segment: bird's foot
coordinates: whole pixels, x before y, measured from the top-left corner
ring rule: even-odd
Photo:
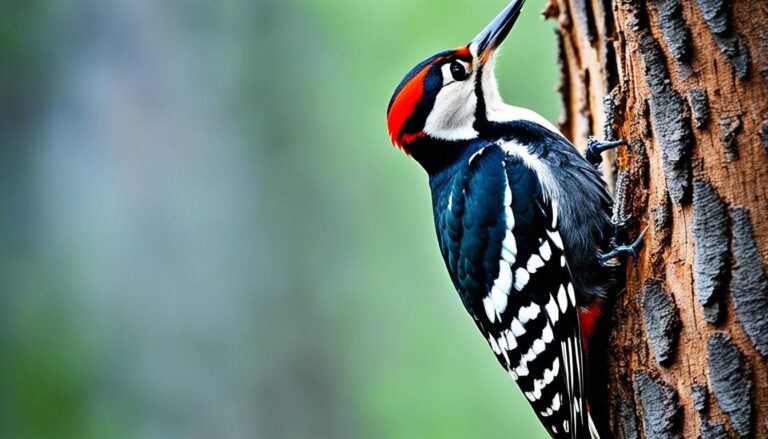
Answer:
[[[589,136],[587,148],[585,153],[585,157],[589,162],[595,166],[599,166],[602,161],[601,153],[608,150],[624,145],[628,145],[628,142],[624,139],[613,141],[601,141],[593,136]]]
[[[609,262],[618,257],[624,255],[630,255],[635,261],[638,257],[637,253],[638,249],[642,246],[644,238],[648,230],[649,226],[646,226],[637,239],[631,245],[620,245],[615,247],[609,252],[603,255],[599,255],[598,258],[600,264],[605,267],[612,266]]]

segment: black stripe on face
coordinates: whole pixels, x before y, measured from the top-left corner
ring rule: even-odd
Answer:
[[[477,103],[475,111],[475,120],[474,127],[477,132],[483,132],[483,129],[488,125],[486,105],[482,83],[482,79],[484,70],[484,66],[479,66],[475,78],[475,94],[477,99]]]
[[[423,90],[423,94],[412,114],[408,118],[403,128],[403,133],[417,133],[423,130],[427,119],[433,108],[438,94],[442,88],[443,84],[443,80],[441,68],[444,62],[435,62],[430,68],[424,79]]]
[[[389,113],[394,102],[397,97],[408,82],[409,82],[428,65],[432,64],[440,58],[444,58],[451,54],[452,51],[444,51],[433,56],[423,61],[414,67],[404,78],[398,86],[392,96],[388,105],[387,113]]]

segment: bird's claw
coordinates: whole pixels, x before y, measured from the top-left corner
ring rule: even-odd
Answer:
[[[622,245],[614,247],[611,251],[598,257],[600,265],[604,267],[613,266],[608,262],[622,255],[629,255],[635,260],[637,260],[638,256],[637,250],[642,246],[644,238],[650,226],[646,226],[637,239],[631,245]]]
[[[589,136],[587,148],[585,153],[585,157],[589,162],[595,166],[599,166],[602,161],[602,152],[624,145],[628,145],[628,142],[624,139],[613,141],[601,141],[593,136]]]

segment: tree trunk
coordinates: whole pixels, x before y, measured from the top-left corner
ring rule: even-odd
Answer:
[[[609,340],[608,405],[610,424],[617,437],[768,437],[768,279],[765,272],[768,255],[768,4],[765,0],[647,0],[551,0],[544,14],[558,21],[563,105],[561,128],[580,148],[585,146],[589,134],[604,138],[626,138],[630,143],[604,162],[606,180],[615,190],[614,218],[628,223],[621,239],[633,239],[645,225],[651,225],[637,262],[628,261],[626,291],[617,298],[612,314],[613,327]]]

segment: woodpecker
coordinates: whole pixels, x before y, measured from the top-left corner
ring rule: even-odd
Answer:
[[[632,245],[610,248],[614,228],[611,219],[612,200],[597,169],[601,151],[626,143],[590,141],[587,161],[549,121],[533,111],[505,104],[501,99],[494,70],[498,49],[520,15],[524,0],[514,0],[466,46],[441,52],[420,63],[407,74],[393,94],[387,112],[388,130],[393,143],[427,170],[431,190],[434,218],[440,249],[452,281],[464,305],[500,363],[516,381],[550,436],[557,438],[599,437],[588,410],[586,347],[606,299],[612,274],[604,262],[625,253],[633,254],[643,236]]]

